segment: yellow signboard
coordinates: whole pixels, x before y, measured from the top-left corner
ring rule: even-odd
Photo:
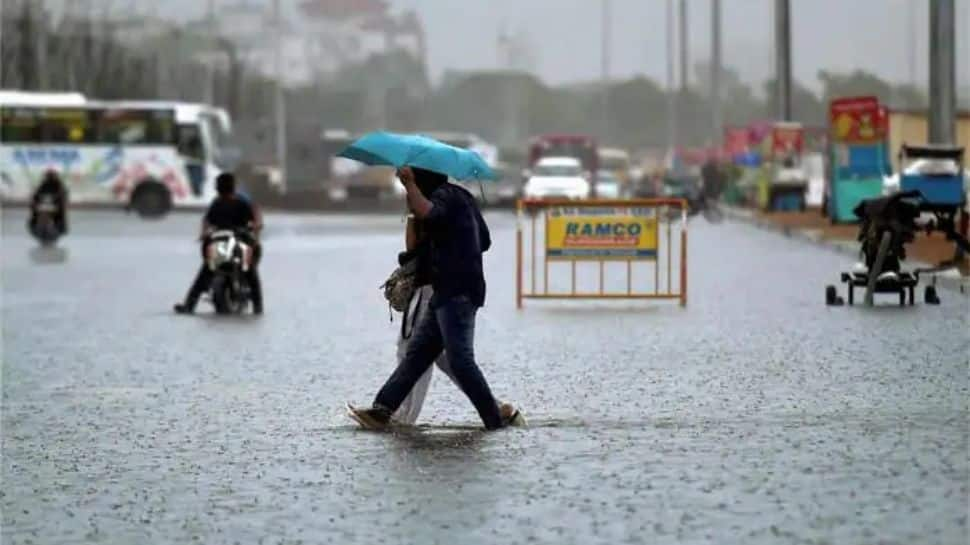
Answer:
[[[575,207],[564,206],[549,208],[546,213],[546,256],[551,260],[651,260],[656,258],[658,244],[656,208],[650,207]]]

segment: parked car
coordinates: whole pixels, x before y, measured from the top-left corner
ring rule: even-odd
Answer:
[[[546,157],[539,160],[531,170],[523,191],[525,197],[534,199],[555,198],[586,199],[590,196],[591,186],[579,160],[571,157]]]
[[[621,199],[627,197],[626,184],[625,186],[612,170],[601,169],[597,173],[595,188],[595,194],[596,198],[607,199]]]

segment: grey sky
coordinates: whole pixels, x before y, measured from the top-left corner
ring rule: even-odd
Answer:
[[[446,68],[486,68],[497,66],[496,37],[500,26],[528,32],[538,57],[538,71],[545,80],[552,83],[598,78],[600,73],[600,41],[601,1],[587,0],[391,0],[395,6],[416,9],[426,23],[429,45],[429,63],[434,74]],[[910,80],[910,44],[915,42],[915,79],[924,86],[927,73],[928,2],[921,0],[792,0],[793,58],[795,77],[815,88],[818,69],[849,70],[861,67],[897,82]],[[665,26],[666,0],[612,0],[613,28],[611,73],[617,77],[645,73],[661,82],[665,80]],[[772,0],[722,0],[724,63],[738,68],[747,79],[760,82],[770,76],[772,57]],[[694,60],[710,57],[710,1],[690,0],[688,6],[690,25],[690,56]],[[970,0],[958,0],[958,82],[970,86]]]
[[[435,79],[448,69],[486,69],[498,66],[497,39],[500,28],[527,34],[536,55],[538,75],[551,84],[599,78],[600,54],[601,1],[597,0],[389,0],[396,10],[415,9],[424,21],[428,39],[428,64]],[[844,71],[862,68],[899,83],[914,78],[923,87],[927,78],[928,0],[791,0],[792,9],[794,74],[798,80],[817,90],[816,73],[821,69]],[[660,82],[665,80],[665,20],[666,0],[612,0],[613,28],[611,74],[616,78],[645,73]],[[759,83],[770,76],[772,59],[772,0],[722,0],[724,64],[737,68],[748,81]],[[690,54],[692,61],[709,57],[710,37],[710,0],[689,0],[690,24]],[[970,86],[970,0],[957,0],[957,86]],[[202,0],[101,0],[122,8],[129,6],[147,12],[154,3],[162,4],[156,12],[189,18],[201,15],[207,3]],[[291,10],[300,0],[280,0]],[[50,4],[72,0],[46,0]],[[233,2],[215,0],[217,6]]]

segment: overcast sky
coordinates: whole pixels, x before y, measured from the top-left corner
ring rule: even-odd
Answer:
[[[601,70],[601,0],[391,0],[394,6],[415,9],[425,22],[429,41],[428,63],[435,75],[447,68],[485,68],[497,66],[496,37],[500,26],[528,33],[538,58],[538,71],[545,80],[552,83],[598,78]],[[815,87],[819,69],[843,70],[863,68],[895,81],[908,81],[913,75],[921,85],[927,80],[928,1],[922,0],[792,0],[793,68],[796,79]],[[666,73],[666,0],[612,0],[611,74],[622,77],[643,72],[662,82]],[[759,82],[770,76],[772,61],[772,0],[722,0],[722,41],[724,64],[738,68],[745,77]],[[710,58],[710,0],[688,0],[690,56],[693,60]],[[958,70],[960,84],[970,85],[970,0],[957,0]]]
[[[498,67],[497,37],[501,28],[526,34],[536,57],[536,71],[549,84],[597,79],[601,70],[601,30],[602,0],[389,0],[395,10],[415,9],[425,24],[428,42],[428,65],[435,79],[448,69],[484,69]],[[793,72],[798,81],[818,89],[817,72],[821,69],[846,71],[862,67],[892,81],[905,82],[913,78],[923,87],[927,79],[928,0],[792,0]],[[624,77],[644,73],[663,83],[666,71],[665,20],[667,0],[612,0],[611,76]],[[760,83],[772,73],[772,0],[722,0],[724,64],[737,68],[748,81]],[[691,62],[710,57],[710,0],[688,0]],[[957,60],[958,86],[970,86],[970,0],[957,0]],[[146,10],[157,1],[161,13],[186,18],[200,16],[206,8],[206,0],[102,0]],[[280,0],[292,10],[300,0]],[[239,0],[214,0],[217,6],[230,4]],[[45,0],[50,4],[73,0]]]

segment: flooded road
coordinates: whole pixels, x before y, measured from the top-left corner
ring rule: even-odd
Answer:
[[[2,542],[6,544],[129,543],[505,543],[967,543],[970,300],[944,290],[940,307],[826,308],[823,290],[848,263],[840,255],[741,225],[691,223],[690,304],[531,302],[520,312],[514,306],[514,216],[498,213],[489,216],[496,247],[485,257],[490,295],[477,323],[477,356],[498,397],[520,404],[532,426],[484,434],[470,404],[448,381],[436,376],[418,430],[389,435],[357,431],[343,413],[343,402],[368,403],[392,368],[398,319],[391,323],[378,286],[384,281],[404,240],[400,217],[269,215],[262,271],[267,308],[264,317],[216,318],[204,302],[191,318],[171,314],[198,268],[197,216],[179,214],[154,223],[111,212],[75,212],[70,235],[57,250],[39,252],[23,230],[23,211],[4,209],[2,229]]]

